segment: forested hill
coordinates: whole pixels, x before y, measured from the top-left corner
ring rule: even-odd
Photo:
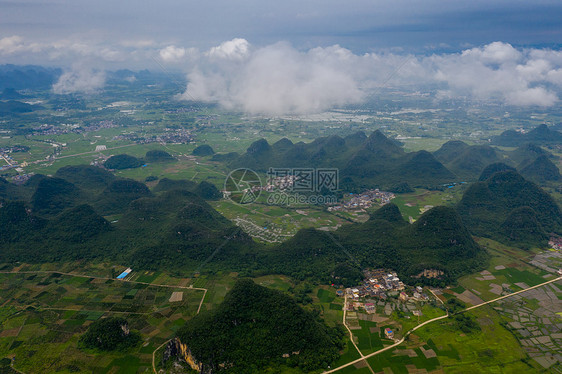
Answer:
[[[417,282],[413,278],[426,269],[436,269],[444,271],[444,282],[479,269],[484,265],[487,257],[485,253],[474,241],[454,209],[446,207],[436,207],[423,214],[412,226],[403,220],[395,204],[388,204],[379,210],[364,224],[347,225],[332,233],[311,229],[301,230],[292,238],[270,252],[266,258],[270,263],[274,272],[284,273],[300,279],[311,277],[321,279],[325,282],[337,282],[335,271],[342,263],[357,269],[372,267],[392,268],[398,271],[401,277],[409,278],[413,282]]]
[[[301,279],[309,278],[324,282],[333,282],[335,274],[342,271],[354,274],[365,267],[380,267],[396,269],[402,277],[414,277],[424,269],[442,269],[445,274],[441,282],[446,282],[480,267],[486,256],[476,245],[453,208],[438,207],[426,212],[413,226],[404,221],[397,207],[391,203],[375,212],[367,223],[347,225],[332,233],[309,229],[300,230],[295,237],[277,246],[260,245],[212,208],[202,197],[216,198],[216,187],[205,182],[176,181],[164,178],[151,190],[144,184],[133,180],[118,178],[105,170],[89,166],[73,166],[60,169],[54,177],[35,176],[22,186],[15,186],[0,179],[3,201],[0,210],[0,262],[40,262],[71,261],[79,259],[103,259],[128,264],[137,268],[177,271],[195,271],[204,263],[206,270],[226,269],[251,274],[276,273],[287,274]]]
[[[222,373],[241,373],[268,372],[274,368],[278,371],[281,366],[298,367],[306,371],[325,369],[339,357],[339,351],[343,348],[342,331],[328,327],[310,312],[304,310],[290,297],[280,292],[257,285],[252,280],[239,280],[226,295],[224,301],[214,310],[197,315],[178,330],[177,335],[181,342],[189,347],[192,354],[198,361],[203,363],[205,372]]]
[[[560,176],[558,168],[552,160],[556,159],[555,156],[537,144],[533,143],[525,143],[521,145],[516,149],[511,151],[507,151],[487,145],[469,145],[461,141],[454,140],[444,143],[433,155],[450,170],[457,176],[465,181],[475,181],[489,165],[501,163],[506,164],[514,169],[516,168],[527,178],[539,183],[545,183],[559,180]]]
[[[253,143],[244,154],[229,162],[230,168],[248,168],[258,171],[266,171],[271,167],[309,167],[338,168],[346,188],[380,187],[390,189],[397,185],[405,182],[411,186],[435,186],[457,180],[456,176],[445,167],[431,154],[425,151],[406,153],[395,141],[388,138],[381,132],[377,130],[367,137],[362,131],[343,138],[338,136],[331,136],[319,138],[310,143],[301,142],[294,144],[289,139],[283,139],[271,145],[263,138]]]
[[[548,232],[561,233],[562,214],[556,202],[543,190],[535,184],[525,179],[513,169],[492,173],[485,171],[480,181],[470,186],[459,203],[457,209],[463,220],[472,233],[479,236],[490,237],[503,242],[512,242],[530,245],[544,245],[548,237]]]
[[[38,176],[29,180],[25,186],[15,186],[0,180],[4,198],[0,210],[0,262],[31,262],[70,261],[80,259],[108,259],[144,268],[193,270],[212,255],[213,251],[222,245],[222,251],[213,258],[218,262],[244,262],[245,253],[256,246],[251,238],[218,213],[199,195],[212,195],[215,188],[207,183],[173,183],[164,179],[158,192],[152,192],[142,183],[133,180],[117,178],[107,171],[92,166],[73,166],[60,169],[54,177]],[[104,215],[114,215],[118,218],[111,223],[104,219]]]
[[[545,123],[526,133],[521,133],[514,130],[508,130],[497,136],[492,139],[492,144],[504,146],[519,146],[525,143],[533,142],[539,144],[558,144],[562,143],[562,134],[558,131],[550,129]]]

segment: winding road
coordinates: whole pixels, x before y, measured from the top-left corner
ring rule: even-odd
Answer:
[[[424,322],[416,326],[404,334],[404,337],[394,344],[381,349],[367,355],[364,355],[358,350],[361,356],[361,358],[352,361],[333,369],[323,372],[325,374],[333,373],[345,368],[363,361],[367,362],[367,359],[396,347],[403,343],[410,334],[416,330],[430,323],[448,318],[449,314],[447,313],[446,315],[434,318]],[[506,295],[494,299],[483,303],[472,306],[458,312],[458,313],[462,313],[514,296],[543,286],[548,284],[562,280],[562,276],[556,278],[531,287]],[[350,333],[350,337],[357,350],[357,347],[353,341],[350,329],[346,327]],[[345,324],[345,309],[344,311],[344,326]]]

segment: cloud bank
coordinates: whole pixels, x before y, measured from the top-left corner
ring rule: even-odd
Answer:
[[[324,50],[313,50],[306,52],[299,52],[286,43],[279,43],[267,47],[251,50],[246,40],[236,39],[211,49],[203,58],[209,63],[201,64],[188,74],[189,83],[186,91],[181,97],[188,100],[217,101],[226,108],[242,110],[246,112],[274,114],[314,112],[351,103],[358,103],[363,99],[363,94],[354,76],[340,66],[341,60],[337,58],[322,58],[321,54]]]
[[[458,98],[520,106],[536,106],[547,107],[557,104],[562,86],[562,52],[546,49],[517,49],[507,43],[496,42],[480,47],[467,49],[459,53],[424,56],[370,53],[359,55],[337,45],[325,48],[314,48],[304,52],[297,50],[287,43],[279,43],[263,47],[254,48],[245,39],[235,39],[223,43],[201,54],[195,66],[191,66],[187,75],[189,84],[180,99],[216,102],[229,109],[236,109],[252,113],[276,114],[317,112],[348,104],[359,104],[385,86],[416,89],[429,85],[441,87],[434,96],[438,99]]]
[[[105,73],[100,71],[95,71],[92,69],[78,66],[74,66],[71,70],[63,73],[52,87],[53,92],[57,94],[63,94],[80,93],[91,94],[96,92],[103,88],[105,84]]]
[[[318,112],[351,104],[360,104],[376,97],[384,87],[432,93],[436,99],[459,99],[519,106],[551,107],[558,104],[562,93],[562,51],[549,49],[516,48],[506,42],[495,42],[477,47],[467,48],[457,53],[422,55],[387,52],[355,53],[338,45],[301,50],[285,42],[256,47],[241,37],[226,41],[205,50],[169,43],[160,43],[145,39],[118,41],[110,45],[102,39],[86,42],[71,36],[65,39],[46,41],[37,41],[15,35],[0,38],[0,62],[6,63],[24,59],[30,63],[57,65],[66,61],[80,61],[99,70],[72,67],[53,87],[54,92],[93,92],[103,87],[105,79],[100,71],[113,67],[118,68],[140,66],[155,69],[179,69],[185,72],[189,83],[180,98],[218,103],[226,108],[252,113],[275,114]]]
[[[465,97],[480,100],[495,100],[509,105],[526,106],[536,105],[545,107],[554,105],[558,100],[557,92],[562,88],[562,83],[559,78],[562,73],[562,52],[547,50],[517,50],[509,44],[498,42],[494,42],[483,47],[466,50],[459,54],[440,56],[432,56],[429,60],[431,68],[435,71],[434,75],[437,81],[445,83],[449,88],[439,92],[440,97]]]

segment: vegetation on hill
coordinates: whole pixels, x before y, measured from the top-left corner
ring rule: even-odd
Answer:
[[[562,133],[555,130],[550,129],[545,123],[526,133],[521,133],[514,130],[509,130],[505,131],[500,135],[492,138],[492,144],[504,146],[518,146],[525,143],[531,142],[539,144],[543,144],[562,143]]]
[[[366,223],[344,226],[332,233],[311,229],[302,229],[292,238],[270,251],[265,259],[276,272],[290,275],[298,279],[314,278],[327,282],[338,282],[333,279],[333,274],[340,264],[345,263],[357,268],[380,267],[396,269],[401,276],[413,282],[445,283],[462,275],[478,269],[483,266],[487,258],[485,253],[474,241],[454,209],[445,207],[437,207],[426,212],[414,225],[409,225],[402,217],[395,204],[388,204],[372,215]],[[413,279],[425,269],[434,269],[443,270],[445,274],[442,280]]]
[[[551,153],[542,148],[538,145],[533,143],[525,143],[514,150],[508,153],[510,160],[512,160],[514,165],[518,165],[520,168],[524,167],[540,156],[546,156],[550,158],[554,156]]]
[[[466,181],[476,180],[486,166],[493,163],[499,162],[500,158],[496,149],[486,145],[476,145],[470,146],[460,141],[451,141],[446,143],[437,151],[433,153],[444,165],[456,175]]]
[[[104,189],[117,178],[109,171],[99,167],[87,165],[72,165],[70,166],[65,166],[57,170],[55,176],[72,183],[82,189]]]
[[[556,181],[560,180],[560,172],[557,166],[545,155],[541,155],[532,162],[526,166],[520,169],[521,175],[525,176],[524,177],[537,182],[542,183],[549,181]]]
[[[215,153],[211,146],[210,146],[206,144],[202,144],[204,145],[197,146],[192,152],[193,155],[198,156],[210,156],[214,154],[216,154]]]
[[[218,154],[214,154],[212,158],[210,159],[213,161],[229,163],[235,160],[240,156],[237,152],[228,152],[230,153]]]
[[[536,219],[541,230],[548,232],[561,232],[562,214],[557,204],[548,194],[535,184],[526,180],[514,170],[496,172],[487,179],[473,184],[468,189],[459,203],[457,209],[463,220],[474,235],[489,237],[502,241],[506,241],[506,231],[511,241],[517,241],[517,237],[528,244],[540,245],[544,243],[537,241],[527,242],[530,237],[540,238],[540,235],[512,235],[513,230],[523,227],[532,227],[532,230],[539,230],[531,223]],[[527,206],[531,210],[513,211]]]
[[[502,224],[500,234],[504,236],[506,241],[509,241],[517,243],[528,243],[532,245],[540,244],[544,245],[548,240],[548,236],[537,219],[537,213],[531,208],[527,206],[512,209],[506,219]]]
[[[76,205],[81,196],[80,191],[75,185],[61,178],[55,178],[47,177],[40,180],[34,193],[31,199],[31,204],[35,213],[45,215],[54,215],[59,213],[65,209]]]
[[[58,216],[53,220],[49,222],[49,226],[46,231],[50,234],[51,238],[58,240],[74,242],[84,242],[92,239],[99,234],[107,232],[112,229],[110,223],[96,213],[90,205],[84,204],[65,211]]]
[[[104,166],[108,169],[123,170],[121,169],[137,168],[143,165],[143,161],[133,156],[125,154],[119,154],[121,155],[112,156],[105,161]]]
[[[5,88],[1,94],[0,92],[0,100],[17,100],[22,99],[25,97],[22,95],[13,88]]]
[[[138,267],[193,270],[207,259],[216,260],[210,267],[226,263],[234,269],[250,269],[253,261],[249,253],[257,246],[247,235],[218,213],[200,197],[215,198],[218,192],[214,186],[206,182],[198,184],[187,181],[172,181],[165,178],[160,181],[156,197],[143,183],[132,180],[110,177],[107,171],[89,166],[77,166],[62,169],[58,175],[74,179],[76,185],[64,179],[38,176],[25,185],[17,186],[7,182],[0,184],[0,189],[10,193],[0,209],[0,222],[2,229],[0,236],[0,261],[18,261],[37,262],[102,258],[128,262]],[[100,216],[119,213],[120,218],[110,224]],[[30,196],[27,201],[12,201],[23,196]],[[221,254],[212,255],[216,248],[221,248]],[[92,189],[82,189],[77,186],[88,186]]]
[[[222,198],[222,193],[218,190],[214,184],[205,181],[201,181],[197,186],[194,191],[195,193],[201,197],[206,200],[216,200]]]
[[[174,180],[166,178],[162,178],[159,182],[153,189],[154,192],[170,191],[176,189],[180,189],[189,191],[194,193],[206,200],[216,200],[222,197],[222,193],[216,188],[216,186],[206,181],[203,181],[198,184],[194,182],[187,180]]]
[[[119,213],[126,209],[131,202],[142,197],[147,197],[153,195],[145,184],[131,179],[117,179],[110,183],[96,199],[93,204],[99,213],[106,215]]]
[[[381,132],[377,130],[368,137],[361,132],[342,138],[338,136],[319,137],[310,143],[301,142],[294,144],[287,139],[282,139],[271,146],[264,138],[252,143],[245,153],[229,163],[230,168],[248,168],[258,171],[267,171],[270,167],[277,168],[296,167],[335,168],[339,169],[342,188],[348,190],[378,187],[388,189],[399,184],[405,183],[410,186],[435,187],[455,180],[455,175],[448,170],[430,153],[423,151],[406,153],[397,142],[388,138]]]
[[[437,151],[433,152],[434,155],[437,159],[445,164],[451,162],[457,158],[458,158],[459,154],[470,147],[469,145],[462,141],[458,140],[452,140],[443,144]]]
[[[79,344],[82,348],[97,349],[103,351],[123,350],[138,345],[141,341],[140,335],[136,332],[129,330],[128,322],[124,318],[118,317],[111,317],[97,320],[91,324],[86,332],[80,337]]]
[[[10,100],[8,101],[0,101],[0,116],[12,115],[13,114],[28,113],[37,110],[42,109],[42,107],[38,105],[32,105],[22,102],[14,100]]]
[[[166,178],[161,178],[158,183],[153,189],[154,192],[159,192],[168,191],[176,189],[182,189],[192,191],[197,187],[197,183],[189,180],[177,180]]]
[[[358,270],[367,267],[386,267],[395,269],[404,277],[416,276],[425,268],[443,270],[446,275],[438,282],[446,282],[482,265],[486,258],[467,232],[454,210],[447,208],[435,208],[427,212],[412,226],[403,220],[397,207],[391,204],[380,209],[364,224],[347,225],[332,233],[309,229],[300,230],[291,240],[276,246],[258,245],[245,233],[213,209],[202,197],[209,199],[218,197],[218,192],[212,184],[161,179],[152,192],[142,183],[132,180],[108,177],[104,172],[85,166],[61,171],[60,175],[73,175],[76,185],[61,178],[40,177],[28,186],[16,186],[26,191],[36,187],[29,202],[6,202],[0,210],[0,223],[4,223],[0,241],[3,249],[0,253],[0,261],[8,262],[15,261],[37,262],[103,258],[129,264],[137,268],[194,271],[204,263],[207,270],[228,269],[248,274],[283,273],[302,279],[309,278],[331,283],[338,276],[342,281],[354,279]],[[94,181],[97,189],[80,189],[77,185],[85,185],[81,178]],[[109,223],[100,216],[117,213],[120,217]],[[348,266],[356,270],[339,273]]]
[[[16,65],[9,64],[5,65],[0,65],[0,89],[10,88],[19,89],[38,89],[36,88],[50,89],[51,87],[62,73],[61,69],[55,68],[51,68],[33,65],[20,66]]]
[[[239,280],[226,295],[223,302],[214,310],[197,315],[178,330],[177,335],[181,342],[187,345],[195,358],[204,364],[205,370],[220,373],[243,373],[264,372],[282,366],[297,367],[305,371],[328,368],[339,356],[339,352],[343,347],[343,331],[326,326],[316,316],[300,307],[295,300],[279,291],[273,290],[260,286],[249,280]]]
[[[489,165],[485,168],[482,171],[478,180],[480,181],[484,181],[488,179],[495,174],[499,172],[508,171],[515,171],[515,168],[509,166],[504,163],[498,162],[499,163],[494,163]]]
[[[174,157],[167,152],[160,150],[151,150],[147,152],[146,152],[144,160],[147,162],[163,162],[174,161],[175,159]]]

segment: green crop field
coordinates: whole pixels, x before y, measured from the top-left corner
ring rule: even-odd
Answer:
[[[17,368],[27,373],[38,373],[58,371],[66,371],[136,373],[152,367],[152,350],[172,336],[175,330],[196,313],[203,291],[180,289],[89,277],[81,277],[50,273],[29,273],[25,274],[0,274],[1,293],[4,304],[0,309],[0,356],[14,358]],[[141,332],[143,339],[142,345],[125,352],[106,353],[102,355],[93,351],[77,349],[77,340],[92,322],[104,317],[117,315],[128,319],[131,328]],[[173,291],[183,292],[183,299],[178,302],[168,302]],[[143,274],[137,278],[147,281],[155,280],[159,274]]]

